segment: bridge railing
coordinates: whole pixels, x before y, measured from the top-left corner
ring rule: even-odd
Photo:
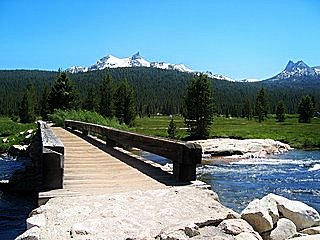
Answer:
[[[76,129],[87,135],[90,133],[96,133],[106,138],[106,143],[114,147],[117,142],[121,145],[127,145],[133,147],[165,157],[173,161],[173,174],[176,180],[182,182],[196,180],[196,165],[201,163],[202,149],[199,144],[179,141],[175,141],[156,137],[147,136],[135,133],[129,132],[95,124],[69,120],[65,120],[65,127],[68,128]]]
[[[40,163],[40,169],[41,183],[40,190],[42,191],[46,190],[59,189],[63,188],[64,161],[64,146],[60,139],[56,136],[47,124],[43,121],[38,121],[38,129],[40,133],[40,139],[42,147],[42,160]]]

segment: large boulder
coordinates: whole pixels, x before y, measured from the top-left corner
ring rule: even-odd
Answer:
[[[246,221],[242,219],[227,219],[223,221],[218,225],[218,229],[224,232],[224,233],[236,236],[242,233],[249,233],[250,236],[255,237],[252,239],[262,239],[257,232],[256,233],[250,224]]]
[[[268,194],[265,198],[270,199],[268,200],[273,201],[277,204],[278,210],[284,217],[291,220],[296,226],[298,231],[307,228],[314,226],[319,226],[320,224],[320,216],[318,212],[313,208],[299,201],[290,200],[281,196],[280,196],[273,194]]]
[[[266,198],[262,198],[261,200],[257,199],[256,199],[249,203],[249,205],[243,210],[241,214],[241,218],[247,221],[257,232],[261,233],[263,232],[270,231],[279,218],[279,215],[276,203]]]
[[[268,238],[266,239],[273,240],[283,240],[288,239],[297,233],[295,224],[290,220],[285,218],[282,218],[278,220],[276,228],[272,230]]]

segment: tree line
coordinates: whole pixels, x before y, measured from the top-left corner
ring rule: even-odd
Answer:
[[[176,71],[151,68],[143,68],[129,68],[107,69],[100,71],[96,71],[75,74],[65,73],[66,77],[73,83],[74,97],[75,101],[73,107],[86,109],[100,112],[99,103],[101,106],[100,87],[106,76],[110,76],[113,85],[117,86],[126,79],[127,84],[134,90],[135,96],[136,114],[145,115],[160,113],[165,114],[185,114],[185,103],[184,99],[187,94],[188,84],[195,75]],[[213,87],[214,97],[215,114],[226,116],[252,118],[255,113],[257,93],[263,88],[268,105],[268,113],[276,114],[280,100],[285,107],[285,113],[298,113],[298,106],[303,96],[309,96],[313,99],[315,112],[319,112],[320,88],[320,84],[315,84],[311,85],[307,82],[302,86],[294,85],[294,83],[286,84],[280,84],[263,82],[251,83],[232,82],[217,80],[209,78],[208,80]],[[8,115],[10,116],[19,115],[19,110],[28,84],[34,84],[34,93],[35,111],[36,115],[44,115],[45,112],[52,111],[43,100],[49,93],[52,89],[57,78],[58,72],[23,70],[11,70],[9,71],[0,71],[0,115]],[[114,108],[111,112],[115,117],[120,115]],[[121,101],[114,99],[112,104],[115,106],[116,101]],[[117,95],[115,86],[113,95]],[[123,91],[127,88],[123,87]]]
[[[66,110],[71,109],[77,109],[81,108],[92,111],[98,111],[102,116],[111,119],[116,117],[120,124],[124,123],[124,124],[128,125],[132,124],[136,116],[136,98],[134,90],[127,80],[124,80],[118,84],[113,83],[111,76],[106,75],[100,83],[98,95],[93,93],[92,89],[88,89],[88,94],[85,101],[82,106],[79,104],[78,95],[73,84],[64,72],[59,71],[51,88],[45,85],[41,98],[41,102],[39,109],[40,114],[43,119],[48,119],[48,115],[58,109]],[[26,87],[20,105],[19,112],[20,122],[25,123],[32,122],[36,120],[37,113],[36,112],[37,107],[36,102],[35,86],[29,82]]]

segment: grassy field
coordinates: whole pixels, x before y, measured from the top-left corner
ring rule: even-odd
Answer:
[[[285,122],[281,123],[275,121],[274,117],[270,116],[266,121],[259,123],[257,121],[240,118],[233,118],[229,119],[221,117],[215,117],[210,133],[211,138],[226,137],[242,139],[251,138],[268,138],[288,143],[293,147],[301,149],[309,149],[311,148],[320,149],[320,119],[318,118],[313,119],[311,124],[306,124],[298,123],[298,119],[297,116],[290,116],[286,118]],[[151,116],[151,118],[143,117],[145,118],[137,118],[136,121],[135,127],[130,129],[133,131],[144,134],[165,137],[167,136],[167,128],[171,118],[167,116]],[[174,116],[174,120],[178,128],[177,137],[179,139],[186,137],[188,132],[184,129],[183,118],[180,116]]]
[[[10,118],[4,117],[0,117],[0,153],[3,153],[7,151],[10,147],[11,146],[15,144],[19,144],[24,140],[26,135],[29,133],[25,132],[30,129],[36,129],[36,125],[35,123],[29,124],[23,124],[12,121]]]

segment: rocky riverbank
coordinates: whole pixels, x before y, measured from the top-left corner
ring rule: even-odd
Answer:
[[[298,240],[307,239],[320,239],[320,216],[314,209],[300,202],[289,200],[273,194],[267,196],[260,200],[255,200],[240,214],[223,206],[219,201],[217,195],[204,184],[197,182],[193,186],[171,187],[156,190],[121,193],[105,195],[74,197],[60,197],[49,200],[46,204],[34,210],[27,221],[28,230],[16,239],[87,239],[130,240],[185,240],[189,239],[196,240],[218,239],[223,240],[231,239],[236,240],[282,240],[294,237]]]
[[[242,158],[250,158],[265,157],[270,154],[275,154],[285,152],[293,149],[289,145],[281,142],[270,139],[247,139],[243,140],[226,138],[219,138],[217,139],[212,139],[192,141],[201,145],[203,153],[203,158],[218,157],[216,156],[223,157]]]

